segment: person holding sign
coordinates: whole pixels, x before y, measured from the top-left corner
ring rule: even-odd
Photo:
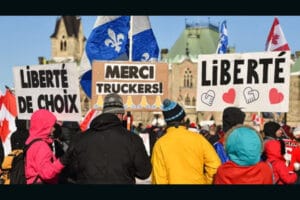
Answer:
[[[144,180],[150,176],[152,168],[149,156],[148,156],[142,140],[137,134],[133,134],[126,129],[122,124],[123,116],[125,111],[122,99],[117,93],[110,93],[104,97],[103,109],[102,113],[94,118],[91,123],[89,128],[79,136],[74,143],[71,143],[67,151],[62,157],[63,162],[69,170],[76,174],[76,183],[83,184],[135,184],[136,182],[135,178]]]

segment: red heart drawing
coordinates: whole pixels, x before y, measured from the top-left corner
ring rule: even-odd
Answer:
[[[235,91],[232,87],[231,89],[229,89],[227,93],[224,93],[222,97],[224,102],[228,103],[233,104],[235,99]]]
[[[280,92],[278,92],[276,88],[272,88],[269,92],[269,100],[271,104],[276,104],[282,102],[284,98],[283,94]]]

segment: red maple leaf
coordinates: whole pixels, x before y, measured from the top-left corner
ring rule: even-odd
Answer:
[[[280,36],[277,34],[275,34],[272,38],[272,44],[277,45],[278,44],[278,40]]]
[[[0,137],[2,142],[3,142],[7,139],[6,138],[10,132],[9,127],[9,121],[4,118],[4,120],[0,122]]]

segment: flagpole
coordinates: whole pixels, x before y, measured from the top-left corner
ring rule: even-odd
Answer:
[[[129,36],[129,60],[131,63],[132,59],[132,47],[133,43],[132,39],[133,25],[133,16],[130,16],[130,21]]]

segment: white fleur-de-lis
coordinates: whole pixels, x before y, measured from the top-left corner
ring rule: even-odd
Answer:
[[[108,30],[108,34],[110,38],[105,40],[105,44],[106,46],[114,48],[116,52],[117,51],[119,53],[121,49],[121,46],[124,40],[124,34],[120,33],[116,35],[116,34],[113,30],[109,28]]]
[[[149,61],[150,57],[149,53],[146,52],[142,54],[141,62],[142,61]]]

